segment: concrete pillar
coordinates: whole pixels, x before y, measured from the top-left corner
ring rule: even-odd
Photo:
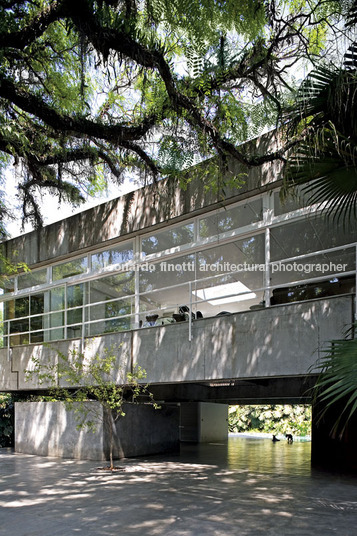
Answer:
[[[344,407],[344,403],[338,403],[335,407],[327,412],[322,419],[318,419],[321,413],[321,408],[313,404],[312,411],[312,431],[311,462],[313,467],[318,467],[330,470],[357,472],[357,413],[355,413],[350,420],[342,437],[331,433],[333,426],[342,413]]]
[[[67,410],[64,404],[60,402],[15,402],[15,451],[22,453],[75,459],[108,460],[109,456],[109,437],[107,421],[104,417],[103,408],[95,401],[86,403],[96,425],[94,431],[77,430],[77,421],[73,410]],[[126,415],[118,420],[115,427],[113,456],[117,458],[155,454],[179,449],[179,408],[175,406],[163,407],[159,410],[155,410],[152,406],[140,404],[125,404],[124,409]]]
[[[180,440],[184,442],[199,442],[226,441],[228,438],[228,405],[224,404],[201,402],[191,402],[189,403],[181,403],[180,422]]]

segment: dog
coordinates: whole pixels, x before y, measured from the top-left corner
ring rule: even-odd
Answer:
[[[275,436],[277,435],[273,435],[272,441],[274,442],[281,441]]]
[[[286,438],[288,443],[293,443],[293,438],[292,434],[285,434]]]

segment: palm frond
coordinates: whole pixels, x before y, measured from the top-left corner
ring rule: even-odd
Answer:
[[[357,68],[357,44],[353,43],[347,50],[344,57],[344,65],[345,69],[350,70],[356,70]],[[356,3],[356,24],[357,22],[357,1]]]
[[[348,10],[348,12],[346,16],[346,21],[345,25],[347,29],[357,24],[357,1],[353,0],[352,4],[351,5]]]
[[[298,90],[294,105],[285,111],[284,120],[289,123],[288,130],[289,136],[299,136],[301,140],[296,146],[290,156],[285,169],[284,185],[283,189],[286,193],[290,186],[313,182],[302,189],[307,198],[309,204],[318,204],[328,216],[332,216],[344,224],[357,218],[357,72],[357,43],[350,46],[345,56],[343,67],[339,68],[323,66],[310,73]]]
[[[343,408],[337,420],[333,425],[332,430],[333,435],[338,435],[342,436],[350,419],[357,409],[357,338],[344,338],[346,339],[331,341],[323,351],[323,357],[310,371],[319,372],[319,376],[314,388],[314,402],[319,404],[324,407],[319,416],[319,420],[323,418],[327,411],[340,402],[343,402]]]

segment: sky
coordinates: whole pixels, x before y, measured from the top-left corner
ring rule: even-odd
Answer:
[[[126,178],[122,185],[109,184],[107,192],[103,195],[99,197],[88,197],[86,202],[77,207],[73,207],[69,203],[61,202],[60,205],[57,198],[48,194],[42,196],[41,208],[45,226],[55,222],[66,218],[117,197],[139,188],[138,184]],[[16,190],[15,185],[17,180],[15,174],[10,166],[5,174],[5,184],[4,188],[11,205],[11,211],[14,218],[13,220],[6,222],[6,228],[11,238],[33,231],[33,226],[27,223],[22,231],[21,212],[19,205],[19,201],[16,197]]]

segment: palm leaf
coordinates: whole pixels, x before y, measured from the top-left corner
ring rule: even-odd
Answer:
[[[319,416],[319,421],[323,418],[327,411],[333,407],[339,402],[344,401],[344,407],[338,418],[332,428],[332,433],[342,436],[350,419],[355,413],[357,409],[357,338],[347,338],[342,340],[332,341],[329,344],[323,351],[323,357],[315,366],[310,369],[310,372],[319,372],[319,377],[313,389],[314,393],[314,402],[324,406]]]
[[[343,68],[321,67],[311,73],[302,84],[297,94],[294,106],[286,110],[283,120],[289,122],[288,132],[290,137],[300,135],[302,140],[294,149],[285,168],[284,190],[288,192],[289,184],[293,186],[313,181],[312,185],[308,185],[302,189],[307,196],[308,203],[322,205],[326,214],[346,223],[357,217],[356,201],[357,197],[357,44],[352,44],[345,55]]]
[[[345,26],[348,28],[352,27],[357,24],[357,1],[355,0],[354,0],[349,8],[347,13]]]

